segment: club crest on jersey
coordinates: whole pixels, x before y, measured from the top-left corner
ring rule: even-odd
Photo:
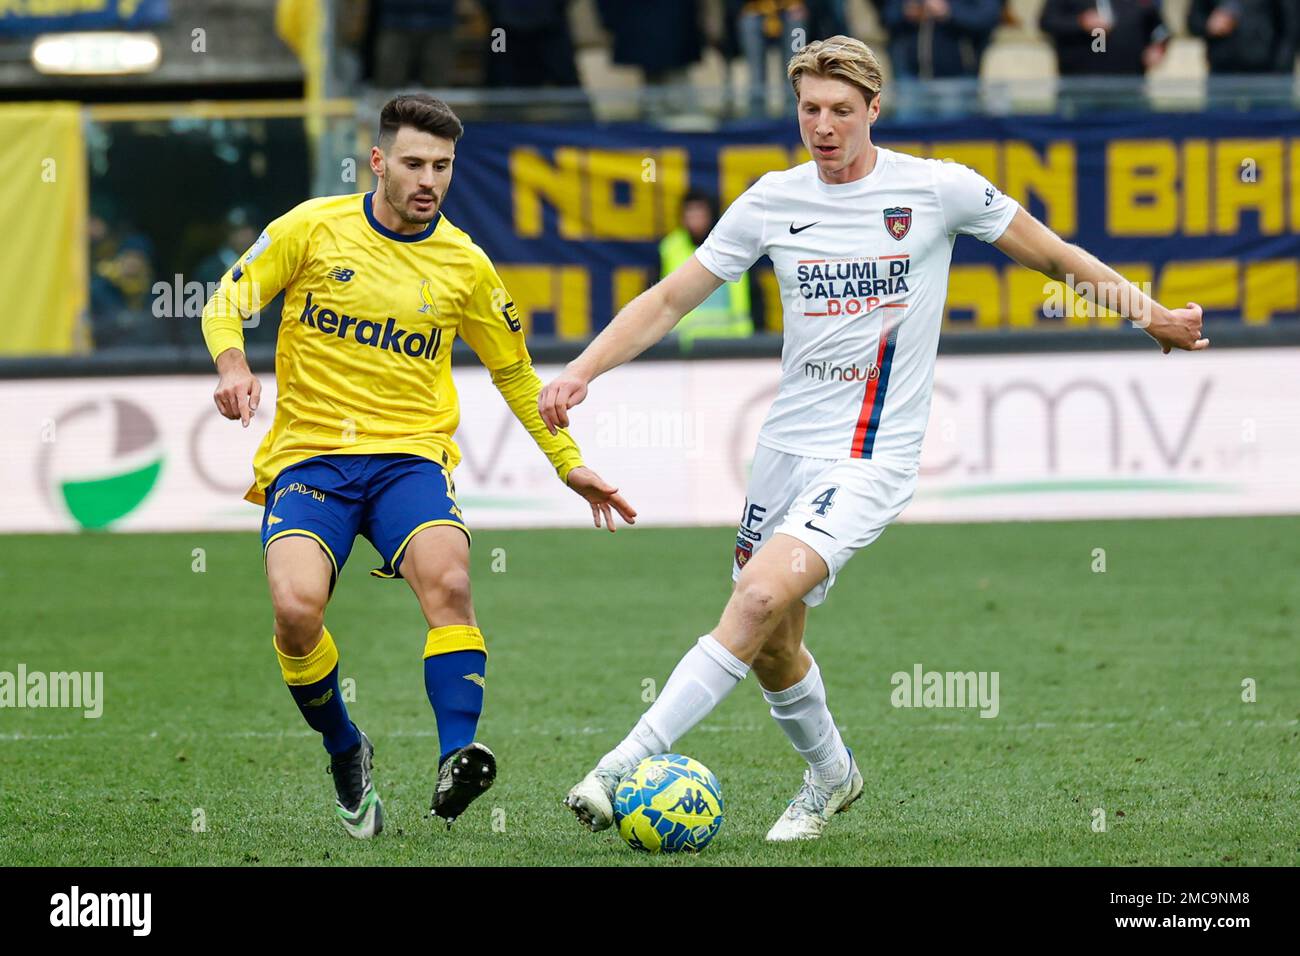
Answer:
[[[910,229],[912,214],[911,207],[891,207],[883,210],[884,220],[888,232],[896,241],[904,238]]]
[[[738,568],[743,568],[747,562],[753,555],[753,543],[738,536],[735,551],[735,560]]]
[[[424,304],[419,307],[418,312],[437,315],[438,312],[432,290],[432,285],[429,279],[422,279],[419,295]]]

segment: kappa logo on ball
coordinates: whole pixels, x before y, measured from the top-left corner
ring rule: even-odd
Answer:
[[[895,240],[900,240],[905,237],[910,229],[912,218],[912,211],[910,207],[891,207],[883,210],[884,221],[888,232]]]

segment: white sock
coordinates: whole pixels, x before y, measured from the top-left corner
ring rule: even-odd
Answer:
[[[770,706],[770,712],[797,751],[810,765],[814,774],[823,785],[833,787],[841,785],[848,778],[850,767],[847,750],[826,704],[826,691],[815,659],[810,669],[803,679],[788,689],[777,691],[762,690],[764,697]]]
[[[622,773],[628,772],[647,756],[670,751],[672,745],[715,708],[748,673],[749,667],[707,633],[685,654],[672,673],[656,700],[623,741],[601,759],[597,767],[618,769]]]

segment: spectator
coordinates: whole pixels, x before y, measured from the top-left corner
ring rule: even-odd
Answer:
[[[208,288],[219,282],[240,256],[249,250],[259,234],[257,225],[259,221],[251,210],[241,206],[231,210],[227,218],[221,247],[203,258],[195,270],[194,278]],[[274,341],[282,298],[277,296],[273,303],[266,303],[261,310],[258,324],[245,326],[245,337],[248,344]],[[186,315],[178,318],[179,328],[174,330],[174,339],[184,346],[206,348],[201,329],[200,315]]]
[[[373,61],[373,81],[377,86],[390,89],[416,83],[426,88],[442,88],[451,85],[455,60],[455,0],[371,0],[374,20]]]
[[[569,0],[483,0],[490,23],[487,59],[487,83],[494,87],[576,87],[580,85],[567,10]],[[504,40],[505,48],[500,51],[497,41],[498,37]]]
[[[95,269],[90,282],[90,312],[92,336],[95,349],[100,350],[126,346],[163,344],[167,342],[166,330],[152,312],[152,288],[153,280],[152,243],[142,235],[127,236],[120,244],[115,255],[99,264]]]
[[[749,105],[751,113],[761,113],[766,103],[769,51],[775,48],[781,56],[783,65],[795,49],[812,39],[808,35],[809,10],[803,0],[733,0],[728,5],[728,12],[733,15],[739,47],[745,58],[749,75]],[[788,90],[788,98],[793,99],[793,92]]]
[[[930,79],[978,76],[982,56],[1002,15],[1003,0],[885,0],[882,19],[890,35],[888,47],[895,77]]]
[[[250,248],[257,237],[258,233],[252,213],[246,207],[236,207],[228,213],[221,247],[201,260],[196,270],[195,278],[199,281],[206,283],[219,281],[239,257]]]
[[[1164,56],[1170,34],[1163,21],[1160,0],[1047,0],[1040,18],[1040,28],[1051,37],[1056,51],[1059,73],[1063,76],[1098,75],[1126,75],[1139,76],[1160,63]]]
[[[727,283],[717,289],[693,311],[684,316],[676,327],[675,332],[683,351],[688,351],[697,338],[734,338],[751,336],[754,331],[746,276],[739,281]],[[692,255],[707,236],[718,219],[718,204],[713,195],[692,188],[683,198],[679,226],[663,238],[659,246],[662,276],[666,276]]]
[[[850,35],[846,7],[846,0],[806,0],[805,5],[808,10],[808,26],[809,30],[806,40],[810,42],[838,35]]]
[[[117,250],[117,239],[108,223],[107,218],[92,206],[87,223],[87,229],[89,244],[90,261],[93,269],[103,262],[113,257]]]
[[[647,85],[682,84],[688,83],[687,68],[701,58],[703,46],[703,33],[698,0],[658,0],[654,3],[635,3],[624,0],[597,0],[600,19],[613,38],[612,58],[614,63],[639,67],[642,71]]]
[[[787,7],[802,6],[802,24],[793,21],[799,18],[786,17],[790,22],[787,28],[778,16],[782,11],[775,8],[788,5],[776,0],[767,4],[757,4],[750,0],[725,0],[722,29],[714,44],[724,61],[729,62],[742,55],[746,57],[750,77],[749,92],[745,105],[746,112],[761,110],[766,101],[767,62],[773,47],[777,49],[782,78],[780,84],[790,105],[794,102],[793,92],[784,78],[784,68],[789,56],[800,47],[811,41],[849,33],[845,4],[847,0],[805,0]],[[752,21],[742,21],[742,14],[762,6],[769,6],[778,14],[776,30],[789,41],[783,46],[764,37],[761,17],[756,31]],[[754,39],[761,41],[755,49]],[[730,85],[730,70],[726,82]]]
[[[1300,4],[1295,0],[1192,0],[1187,23],[1189,32],[1205,39],[1210,72],[1214,74],[1291,73],[1294,69],[1300,30]]]
[[[889,48],[894,74],[892,105],[895,113],[904,118],[920,115],[951,116],[965,114],[978,94],[977,79],[983,54],[1001,17],[1004,0],[882,0],[882,23],[890,33]]]

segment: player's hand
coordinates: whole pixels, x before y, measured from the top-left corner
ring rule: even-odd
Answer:
[[[601,528],[602,519],[610,532],[616,532],[612,511],[616,511],[629,526],[635,524],[636,512],[628,502],[618,493],[618,489],[609,485],[591,469],[584,465],[571,470],[567,477],[567,483],[576,492],[586,499],[591,506],[595,528]]]
[[[1209,346],[1209,339],[1202,337],[1202,308],[1195,303],[1189,302],[1186,308],[1167,310],[1166,316],[1159,320],[1153,320],[1144,330],[1161,345],[1163,354],[1168,354],[1172,349],[1191,350],[1203,350]]]
[[[1231,9],[1224,7],[1218,7],[1211,14],[1207,20],[1206,27],[1206,33],[1211,37],[1217,38],[1231,34],[1237,26],[1237,20]]]
[[[214,401],[220,413],[229,420],[239,419],[244,427],[248,426],[260,402],[261,383],[249,368],[243,352],[234,348],[224,351],[217,359],[219,381],[214,394]]]
[[[556,434],[558,428],[565,428],[569,426],[568,410],[582,402],[587,394],[587,380],[566,369],[560,376],[545,386],[539,395],[539,412],[544,423],[552,435]]]
[[[951,11],[947,0],[924,0],[924,9],[929,18],[940,21],[948,19]]]
[[[1091,8],[1079,15],[1078,21],[1085,32],[1091,33],[1097,30],[1109,32],[1112,25],[1108,19],[1101,15],[1097,9]]]

